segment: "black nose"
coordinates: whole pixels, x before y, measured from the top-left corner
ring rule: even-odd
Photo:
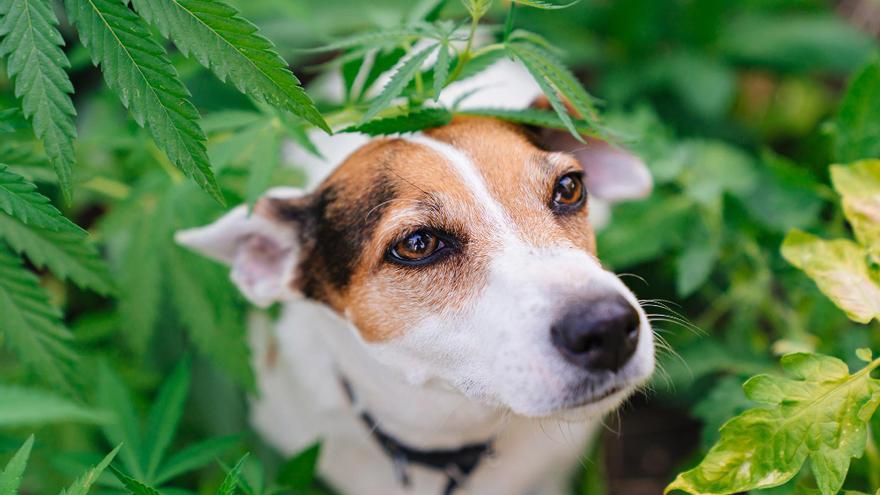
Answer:
[[[639,315],[633,306],[621,296],[615,295],[578,302],[576,307],[570,309],[551,329],[552,342],[569,362],[585,369],[615,371],[621,368],[635,352],[638,343],[640,320]]]

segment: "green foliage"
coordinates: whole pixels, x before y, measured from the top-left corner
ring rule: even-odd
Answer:
[[[181,82],[163,47],[151,38],[148,26],[124,4],[116,0],[67,0],[66,5],[70,16],[77,28],[81,41],[89,49],[93,64],[101,65],[107,85],[115,91],[140,126],[147,126],[158,146],[163,149],[171,162],[218,200],[223,200],[211,169],[205,148],[205,136],[198,123],[199,113],[189,100],[189,92]]]
[[[149,22],[155,24],[164,36],[171,38],[184,55],[191,54],[204,66],[212,69],[222,81],[228,79],[242,92],[251,95],[260,100],[299,115],[320,128],[330,131],[319,112],[269,40],[259,34],[258,28],[240,16],[235,8],[221,1],[209,2],[194,0],[166,0],[162,1],[134,0],[135,9]]]
[[[852,319],[861,323],[867,323],[873,319],[880,319],[880,274],[877,269],[880,252],[880,160],[868,160],[845,166],[831,166],[831,173],[834,186],[843,198],[843,210],[855,233],[857,242],[843,239],[828,241],[795,229],[786,238],[782,248],[782,255],[791,263],[804,271],[815,280],[820,289]]]
[[[866,158],[877,158],[880,154],[880,120],[874,110],[880,103],[880,61],[875,61],[864,66],[853,78],[838,111],[835,123],[834,148],[836,161],[849,162]]]
[[[246,394],[256,393],[245,332],[247,307],[228,279],[228,269],[175,246],[173,232],[212,221],[225,211],[192,182],[216,197],[252,205],[269,186],[306,184],[308,171],[286,163],[290,146],[318,154],[308,137],[321,128],[388,136],[442,125],[458,115],[479,115],[612,140],[644,158],[657,186],[651,197],[614,206],[610,226],[598,234],[599,259],[621,273],[642,299],[661,342],[660,369],[647,407],[674,405],[703,421],[701,441],[688,452],[684,433],[657,470],[709,453],[706,461],[677,481],[694,493],[718,493],[790,480],[765,492],[771,495],[877,492],[880,487],[880,418],[871,412],[876,382],[865,369],[851,373],[829,356],[849,359],[880,347],[878,324],[878,82],[877,41],[854,27],[865,20],[812,1],[682,2],[671,0],[514,0],[334,2],[123,0],[0,0],[0,371],[0,448],[12,455],[39,428],[21,493],[55,493],[79,479],[70,491],[189,493],[327,493],[316,476],[318,444],[289,459],[277,458],[248,426]],[[501,59],[513,57],[528,69],[548,98],[548,110],[459,109],[469,96],[493,87],[474,87],[446,109],[436,103],[449,85],[473,77]],[[779,356],[794,352],[834,364],[815,376],[776,378]],[[619,472],[593,461],[582,492],[626,491]],[[750,452],[760,457],[787,438],[808,438],[789,458],[737,465]],[[81,475],[118,443],[117,478],[99,467]],[[341,99],[319,90],[327,75],[341,80]],[[308,95],[294,74],[317,80]],[[799,367],[796,357],[785,357],[783,368]],[[710,472],[731,462],[739,469]],[[314,63],[320,75],[300,71]],[[781,434],[765,442],[767,428]],[[675,478],[668,470],[658,485]],[[606,479],[607,488],[588,485]]]
[[[9,461],[0,473],[0,495],[13,495],[17,494],[21,481],[34,441],[34,437],[32,434]]]
[[[6,345],[12,348],[24,363],[54,385],[63,387],[68,385],[71,363],[77,358],[69,344],[71,335],[61,322],[60,312],[49,303],[49,296],[39,284],[36,276],[26,269],[12,252],[0,244],[0,314],[3,314],[3,335]]]
[[[720,439],[697,467],[679,475],[665,491],[682,490],[695,494],[711,493],[726,494],[781,485],[794,477],[808,458],[820,492],[824,495],[836,494],[841,489],[852,457],[861,457],[866,447],[869,421],[880,403],[880,380],[871,378],[870,372],[880,365],[880,360],[873,361],[852,375],[844,362],[828,356],[801,353],[785,355],[780,362],[791,378],[757,375],[743,385],[746,395],[753,401],[770,406],[750,409],[722,425]]]
[[[317,465],[321,450],[321,444],[314,444],[288,460],[280,467],[277,478],[278,483],[285,488],[293,490],[306,490],[310,488],[314,481]]]
[[[359,132],[373,136],[386,135],[398,133],[414,132],[423,129],[445,125],[451,121],[452,114],[444,108],[423,108],[407,114],[371,120],[363,124],[348,127],[339,132]]]
[[[26,181],[23,177],[10,171],[7,165],[0,164],[0,210],[26,224],[56,231],[68,231],[83,232],[81,228],[62,215],[51,203],[50,199],[37,192],[35,185]]]
[[[22,99],[22,109],[25,116],[33,121],[33,128],[37,137],[43,141],[48,156],[54,167],[65,197],[70,202],[72,194],[72,169],[74,162],[74,142],[76,135],[74,117],[76,113],[70,97],[73,87],[65,71],[69,66],[68,60],[61,48],[65,43],[57,29],[58,22],[51,4],[41,0],[3,0],[0,4],[0,57],[7,57],[7,70],[9,77],[15,80],[15,95]]]
[[[108,454],[96,465],[88,470],[68,487],[62,490],[60,495],[86,495],[104,471],[115,458],[122,445],[119,445]]]
[[[52,392],[38,389],[15,386],[0,385],[0,394],[5,399],[0,406],[0,426],[8,427],[15,426],[32,426],[63,422],[94,423],[101,423],[107,418],[99,411]]]

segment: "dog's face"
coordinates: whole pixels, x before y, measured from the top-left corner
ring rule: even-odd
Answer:
[[[232,276],[248,297],[261,306],[298,295],[322,302],[352,323],[369,354],[419,384],[434,379],[456,387],[463,394],[526,416],[545,416],[566,412],[580,416],[601,414],[614,407],[650,375],[654,367],[652,331],[632,292],[598,262],[588,208],[591,189],[650,189],[650,178],[635,159],[611,160],[617,169],[591,169],[590,160],[602,161],[600,153],[547,151],[536,144],[535,135],[509,123],[477,117],[456,119],[449,125],[410,137],[374,140],[351,155],[319,188],[310,194],[275,193],[260,200],[249,217],[241,207],[211,226],[181,233],[179,241],[232,264]],[[609,146],[593,141],[591,147],[608,152]]]

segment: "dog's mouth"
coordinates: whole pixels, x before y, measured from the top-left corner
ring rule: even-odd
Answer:
[[[597,403],[614,395],[621,391],[625,387],[619,386],[613,386],[600,394],[590,394],[572,401],[564,406],[566,409],[572,409]]]

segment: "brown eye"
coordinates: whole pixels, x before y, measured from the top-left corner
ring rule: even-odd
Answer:
[[[414,265],[427,263],[434,259],[436,254],[443,250],[446,246],[445,242],[435,234],[426,230],[419,230],[409,234],[392,246],[388,254],[392,260],[400,263]]]
[[[569,173],[559,178],[554,188],[552,204],[553,209],[559,212],[568,212],[579,208],[583,203],[586,195],[581,173]]]

